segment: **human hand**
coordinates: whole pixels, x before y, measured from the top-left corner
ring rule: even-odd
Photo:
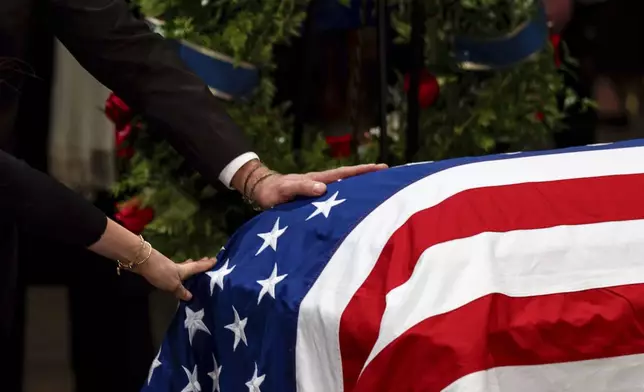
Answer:
[[[214,266],[216,262],[216,258],[206,258],[196,261],[190,259],[182,263],[175,263],[160,253],[152,249],[152,253],[148,261],[136,267],[133,271],[143,276],[149,283],[162,290],[173,293],[180,300],[188,301],[192,298],[192,294],[184,287],[182,282],[192,276],[208,270]]]
[[[305,174],[276,174],[266,177],[270,172],[269,168],[263,167],[253,173],[254,179],[250,179],[249,183],[253,184],[259,181],[256,186],[250,188],[251,194],[247,195],[250,199],[254,200],[257,205],[263,208],[269,208],[279,204],[287,202],[298,196],[303,196],[314,197],[322,195],[326,192],[326,184],[342,179],[358,175],[381,170],[389,167],[384,164],[365,164],[354,166],[344,167],[318,172],[313,172]]]

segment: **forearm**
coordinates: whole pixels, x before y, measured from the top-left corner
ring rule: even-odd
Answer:
[[[88,249],[100,255],[112,260],[120,260],[126,263],[134,261],[141,257],[140,252],[142,247],[140,238],[135,234],[131,232],[112,220],[108,218],[105,230],[101,237],[95,242],[88,247]]]
[[[63,243],[85,247],[94,252],[113,260],[120,260],[126,263],[140,258],[141,242],[139,237],[110,219],[101,211],[84,198],[52,178],[32,168],[4,152],[0,152],[0,180],[2,195],[0,206],[4,219],[13,218],[20,230],[44,238],[51,238]]]
[[[0,169],[1,201],[0,206],[4,219],[12,219],[21,231],[28,232],[37,236],[50,238],[65,243],[86,247],[98,240],[104,231],[107,221],[105,214],[81,196],[66,187],[52,178],[32,168],[4,152],[0,152]]]
[[[178,151],[211,183],[217,182],[223,168],[241,154],[249,151],[249,146],[242,133],[227,114],[221,103],[211,94],[203,81],[184,65],[174,47],[158,35],[151,32],[145,23],[133,17],[124,0],[50,0],[52,5],[52,19],[57,36],[86,69],[106,86],[114,91],[131,106],[144,114],[161,129],[167,132],[167,138]]]

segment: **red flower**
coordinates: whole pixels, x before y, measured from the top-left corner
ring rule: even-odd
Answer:
[[[131,158],[134,154],[134,149],[130,146],[124,146],[126,139],[131,135],[132,126],[128,123],[122,129],[117,129],[115,134],[116,138],[115,142],[117,155],[118,157],[127,159]]]
[[[105,113],[110,120],[115,124],[117,129],[121,129],[132,120],[133,114],[131,110],[128,105],[113,93],[112,92],[106,101],[105,106]]]
[[[535,118],[539,121],[544,121],[545,117],[544,113],[542,112],[536,112],[535,114]]]
[[[140,202],[138,199],[134,198],[118,206],[118,210],[114,218],[126,228],[136,234],[140,234],[145,228],[154,218],[154,210],[151,208],[140,208]]]
[[[349,157],[351,154],[351,143],[352,137],[350,133],[346,135],[336,136],[327,136],[326,139],[327,144],[330,146],[331,152],[331,156],[336,157],[334,158]]]
[[[127,124],[121,128],[116,130],[116,142],[115,142],[117,149],[121,147],[123,147],[123,145],[131,133],[132,128],[130,124],[129,123]]]
[[[137,122],[133,127],[130,123],[126,124],[121,128],[116,130],[115,137],[116,137],[115,144],[118,157],[130,159],[134,154],[134,148],[130,146],[124,146],[125,142],[129,138],[133,128],[136,130],[142,130],[142,124]]]
[[[425,69],[420,71],[420,78],[418,96],[419,104],[421,108],[427,108],[432,106],[440,95],[440,86],[435,76]],[[404,88],[405,92],[408,92],[410,87],[410,75],[409,73],[404,76]]]
[[[555,63],[557,67],[560,67],[561,63],[562,63],[560,50],[561,36],[558,34],[551,34],[550,37],[550,41],[554,49],[554,57]]]

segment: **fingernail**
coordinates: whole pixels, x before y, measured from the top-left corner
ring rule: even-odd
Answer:
[[[320,195],[324,193],[326,189],[326,185],[322,183],[316,183],[313,188],[313,190],[315,193]]]

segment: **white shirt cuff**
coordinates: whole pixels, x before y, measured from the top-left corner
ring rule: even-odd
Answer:
[[[259,159],[258,155],[252,152],[248,152],[239,156],[233,160],[223,169],[219,175],[219,179],[224,185],[230,189],[233,189],[231,184],[233,177],[237,172],[240,168],[250,161],[255,159]]]

